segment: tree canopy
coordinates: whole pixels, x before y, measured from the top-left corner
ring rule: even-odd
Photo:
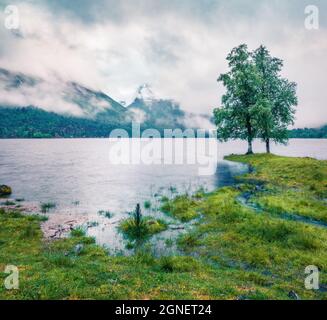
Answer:
[[[248,153],[253,153],[252,142],[254,138],[259,138],[266,142],[267,152],[270,152],[270,140],[280,143],[286,143],[288,138],[288,126],[294,123],[295,106],[297,105],[296,88],[296,84],[281,77],[280,73],[283,66],[283,61],[270,55],[269,51],[263,45],[253,52],[249,52],[247,45],[243,44],[232,50],[227,59],[230,71],[219,76],[218,81],[223,83],[226,89],[226,93],[222,96],[222,107],[214,110],[215,120],[218,130],[218,138],[224,141],[231,139],[240,139],[247,140],[248,144]]]

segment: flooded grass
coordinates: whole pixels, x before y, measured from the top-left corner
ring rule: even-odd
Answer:
[[[102,210],[98,211],[98,213],[99,215],[109,219],[111,219],[114,215],[111,211],[105,210]]]
[[[75,229],[69,238],[44,243],[40,227],[41,217],[23,215],[17,212],[0,211],[0,271],[8,264],[17,265],[20,271],[20,290],[9,291],[0,286],[0,298],[5,299],[291,299],[293,291],[303,299],[327,299],[327,293],[322,290],[308,290],[304,289],[305,269],[309,264],[319,267],[321,288],[327,284],[327,229],[303,222],[285,219],[283,213],[295,213],[301,216],[326,221],[325,203],[327,182],[326,162],[312,159],[288,158],[269,155],[250,156],[231,156],[229,160],[245,162],[253,166],[254,171],[243,177],[238,185],[219,189],[210,193],[203,191],[183,195],[169,192],[169,197],[156,196],[157,203],[151,199],[151,211],[160,206],[166,219],[160,215],[139,217],[134,215],[121,222],[120,227],[126,233],[131,250],[135,247],[135,234],[148,234],[152,240],[147,242],[130,256],[119,255],[110,256],[107,250],[95,244],[95,240],[85,236],[85,229]],[[157,257],[153,251],[151,241],[161,240],[168,247],[177,245],[180,253],[167,253]],[[170,232],[173,227],[169,219],[180,221],[176,228],[190,224],[178,238],[163,235]],[[248,194],[247,201],[252,203],[253,207],[239,201],[244,192]]]
[[[56,206],[56,203],[52,202],[47,202],[45,203],[41,203],[40,208],[41,206],[41,212],[43,213],[47,213],[52,209],[56,208],[57,204]]]
[[[156,219],[148,216],[144,217],[141,213],[140,205],[138,204],[136,207],[135,211],[131,213],[131,217],[122,221],[119,226],[119,229],[124,235],[127,238],[131,241],[135,241],[146,240],[155,234],[159,233],[167,229],[168,225],[164,220],[160,219]]]
[[[179,195],[172,201],[165,201],[162,205],[160,209],[165,213],[172,216],[177,219],[178,219],[182,222],[188,222],[198,217],[200,215],[199,214],[196,209],[197,208],[196,204],[197,204],[195,200],[187,195]]]

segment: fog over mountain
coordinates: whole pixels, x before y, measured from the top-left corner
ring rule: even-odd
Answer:
[[[239,0],[226,1],[214,0],[158,0],[154,1],[146,0],[55,1],[45,0],[16,1],[0,0],[0,67],[9,70],[45,80],[37,86],[24,86],[15,93],[2,90],[0,104],[8,103],[20,105],[41,105],[46,110],[72,114],[78,116],[82,115],[80,107],[65,97],[74,90],[68,87],[72,82],[96,92],[102,92],[116,101],[126,101],[127,106],[134,102],[136,89],[145,82],[151,84],[159,99],[176,101],[180,106],[181,110],[190,114],[205,114],[210,116],[214,107],[219,107],[224,88],[215,81],[219,74],[227,70],[226,56],[232,48],[246,42],[252,50],[262,44],[266,45],[274,56],[281,57],[285,61],[284,76],[298,83],[299,104],[295,127],[316,126],[327,122],[325,79],[327,40],[326,18],[327,14],[327,1],[316,0],[311,3],[319,8],[319,30],[307,30],[303,24],[306,17],[304,12],[308,2],[304,0],[274,1],[267,0],[246,2]],[[3,21],[7,18],[3,10],[7,4],[15,4],[19,11],[20,21],[18,30],[6,30]],[[101,108],[101,102],[96,107]]]
[[[77,116],[82,116],[92,118],[105,111],[116,117],[126,110],[123,106],[108,96],[101,92],[94,91],[74,82],[64,82],[59,79],[52,79],[50,82],[41,78],[34,77],[0,68],[0,104],[4,106],[12,106],[19,107],[34,106],[42,109],[48,111]]]
[[[105,124],[110,125],[110,128],[126,126],[132,122],[137,122],[142,124],[144,128],[155,128],[159,129],[170,128],[209,128],[212,126],[207,117],[199,115],[198,116],[185,112],[180,109],[180,105],[172,100],[164,99],[155,96],[149,84],[144,84],[140,86],[135,94],[135,99],[130,105],[124,106],[107,95],[100,91],[95,91],[75,82],[64,82],[59,79],[50,83],[41,78],[31,76],[21,73],[13,72],[0,67],[0,108],[6,108],[7,112],[14,108],[16,113],[22,108],[27,107],[33,107],[49,112],[53,112],[63,116],[83,118]],[[50,98],[55,95],[59,98],[56,101]]]

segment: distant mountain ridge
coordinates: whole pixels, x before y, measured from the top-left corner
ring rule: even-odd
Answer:
[[[144,84],[138,88],[136,97],[134,100],[127,108],[130,119],[133,121],[142,123],[146,126],[152,127],[160,129],[167,128],[185,127],[185,119],[188,115],[183,111],[181,110],[179,104],[178,104],[172,100],[164,99],[157,98],[148,84]]]
[[[43,79],[0,68],[0,114],[1,120],[0,137],[26,137],[43,136],[84,137],[103,136],[106,127],[107,131],[116,128],[129,128],[132,121],[140,123],[143,129],[152,128],[160,130],[164,129],[187,128],[185,127],[200,128],[204,122],[204,127],[211,123],[208,116],[190,114],[181,110],[180,105],[172,100],[157,98],[148,84],[141,85],[138,89],[134,101],[126,107],[103,92],[93,90],[75,82],[63,82],[59,79],[49,83]],[[90,131],[89,126],[96,128],[97,135]],[[37,123],[33,120],[32,115],[42,122],[47,123]],[[72,126],[66,130],[62,130],[62,126]],[[87,126],[84,130],[80,129],[83,124]],[[7,119],[3,120],[4,115]]]
[[[107,123],[85,118],[60,115],[56,113],[45,111],[41,109],[33,107],[27,107],[11,108],[0,107],[0,138],[87,138],[108,137],[111,130],[117,128],[117,124]],[[120,125],[121,128],[127,130],[129,133],[129,126]]]
[[[82,85],[75,82],[61,82],[59,78],[55,83],[50,83],[40,78],[33,77],[20,73],[12,72],[0,67],[0,93],[6,92],[7,96],[12,95],[20,97],[24,95],[27,103],[5,103],[0,94],[0,105],[3,106],[25,107],[31,105],[47,111],[56,112],[58,105],[49,106],[42,104],[48,99],[47,95],[56,95],[60,98],[52,104],[63,104],[68,106],[66,110],[63,107],[58,113],[62,115],[75,115],[87,118],[96,118],[99,113],[108,120],[108,117],[115,117],[115,120],[122,120],[121,116],[126,110],[122,105],[102,92],[92,90]],[[80,112],[76,114],[70,113],[69,106],[75,106]],[[39,89],[41,100],[38,101],[39,96],[37,94]],[[32,103],[28,103],[33,96]],[[33,103],[36,99],[37,103]],[[51,89],[56,86],[54,90]]]
[[[149,128],[158,129],[161,133],[163,129],[208,128],[213,127],[213,120],[209,115],[193,114],[183,111],[178,104],[172,100],[158,98],[149,84],[143,84],[138,89],[134,100],[129,106],[124,106],[103,92],[93,90],[75,82],[61,83],[54,93],[60,95],[62,101],[70,107],[74,106],[77,114],[66,112],[64,108],[59,108],[60,112],[56,112],[58,106],[52,106],[50,102],[46,107],[42,106],[43,101],[47,101],[46,93],[50,86],[43,79],[0,68],[0,138],[6,138],[79,137],[108,137],[112,129],[122,128],[130,132],[132,121],[140,123],[142,130]],[[290,138],[327,138],[327,125],[317,128],[294,129],[289,131]],[[28,103],[28,97],[36,92],[40,95],[39,104]],[[19,96],[16,103],[5,101],[15,95]],[[20,102],[26,97],[27,103]]]

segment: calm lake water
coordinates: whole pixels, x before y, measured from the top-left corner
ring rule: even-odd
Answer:
[[[78,214],[88,215],[90,220],[99,222],[99,227],[89,228],[89,234],[96,236],[99,242],[118,249],[121,248],[121,236],[117,234],[115,224],[105,227],[103,221],[99,217],[98,211],[103,210],[112,212],[117,221],[135,208],[136,203],[143,203],[149,199],[152,203],[152,209],[143,210],[145,214],[153,214],[159,203],[159,199],[161,195],[173,196],[176,192],[192,192],[203,186],[208,191],[221,186],[233,184],[233,177],[247,171],[247,166],[222,160],[224,156],[233,153],[245,153],[247,148],[246,143],[241,141],[222,143],[215,142],[214,147],[217,152],[217,159],[213,158],[215,170],[209,175],[199,175],[199,167],[203,167],[206,162],[189,164],[185,163],[185,159],[189,154],[191,160],[194,153],[195,146],[185,146],[185,139],[176,139],[182,143],[174,149],[166,148],[164,153],[151,155],[158,164],[117,164],[110,160],[110,153],[113,149],[114,143],[108,139],[48,139],[32,140],[0,140],[0,184],[10,185],[13,189],[13,198],[23,198],[27,201],[42,202],[54,202],[58,205],[52,214],[63,214],[73,211]],[[312,140],[292,139],[287,146],[272,146],[272,152],[277,154],[291,156],[307,156],[322,159],[327,159],[327,140]],[[142,152],[147,152],[143,147],[150,143],[133,139],[127,141],[130,148],[139,143],[143,146]],[[164,164],[166,159],[173,156],[182,159],[182,164]],[[264,145],[257,141],[253,144],[255,152],[264,152]],[[163,140],[156,139],[151,142],[155,148],[160,145],[162,151]],[[197,147],[205,145],[205,141],[201,141]],[[196,151],[205,154],[205,149],[198,150]],[[171,139],[172,144],[176,143]]]

